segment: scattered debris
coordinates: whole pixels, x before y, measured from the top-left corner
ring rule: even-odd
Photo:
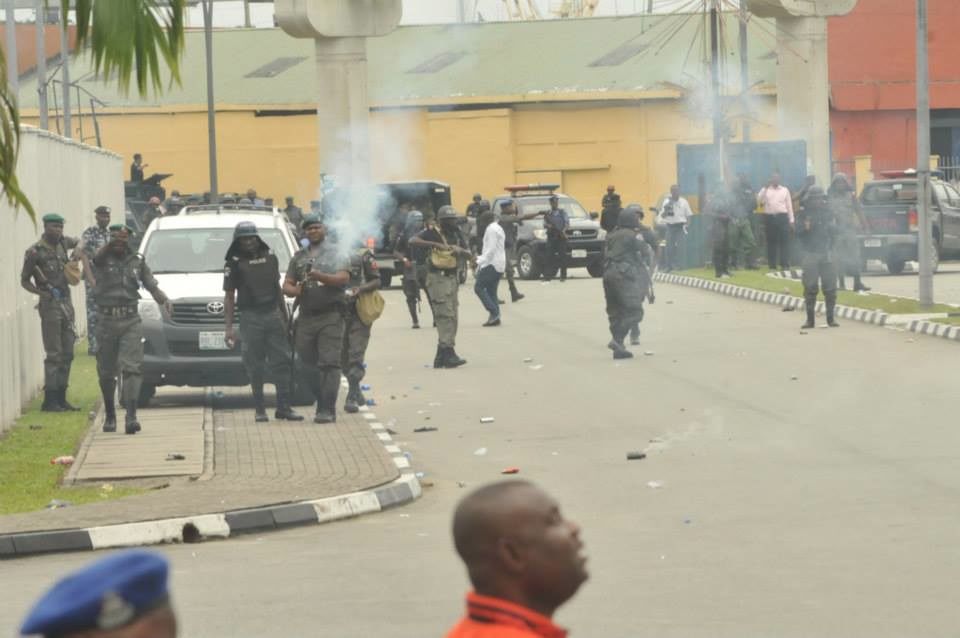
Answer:
[[[480,423],[491,423],[495,421],[495,417],[481,417],[480,419]]]
[[[421,487],[434,487],[435,483],[431,480],[420,480],[420,483]]]
[[[642,452],[632,451],[633,452],[628,452],[626,456],[627,460],[641,460],[646,458],[646,454]]]
[[[166,457],[166,461],[182,460],[186,459],[185,455],[178,453],[169,453]]]
[[[43,426],[38,424],[33,424],[29,425],[29,427],[30,430],[39,430],[43,428]]]
[[[375,400],[371,398],[370,398],[366,400],[366,405],[369,406],[375,406],[376,404]]]
[[[433,432],[438,431],[438,428],[430,426],[422,426],[424,427],[415,428],[412,432],[418,433],[429,432]]]
[[[412,460],[412,454],[408,451],[406,451],[401,454],[407,459],[410,460]]]
[[[114,488],[112,484],[103,484],[100,489],[104,492],[111,492],[115,489]]]
[[[362,384],[361,386],[361,390],[364,391],[369,391],[371,390],[371,386],[368,384]]]
[[[73,464],[75,460],[73,456],[68,455],[64,456],[59,456],[51,459],[50,463],[54,465],[61,465],[68,466]]]
[[[806,335],[809,333],[805,330],[800,330],[799,334],[802,335]]]
[[[529,368],[530,369],[536,371],[542,369],[544,366],[541,364],[534,364],[536,365],[532,365],[528,366]]]
[[[786,306],[782,308],[782,312],[790,312],[794,311],[794,308],[790,306]]]
[[[439,407],[443,404],[439,402],[430,402],[429,404],[428,402],[428,407]]]
[[[419,385],[414,385],[413,388],[415,390],[419,390],[421,389]]]
[[[664,483],[658,480],[648,481],[647,486],[652,489],[658,489],[662,487],[663,487]]]
[[[651,351],[644,351],[644,356],[653,356],[655,352]]]
[[[395,400],[396,398],[396,396],[395,395],[391,395],[390,398],[391,400]]]
[[[416,478],[421,479],[425,477],[425,473],[423,472],[416,472],[415,475]]]
[[[684,524],[691,524],[692,522],[692,520],[690,519],[684,519]]]
[[[796,375],[792,376],[791,376],[790,380],[792,381],[796,381],[798,380],[798,376],[794,376]]]
[[[525,363],[531,363],[535,360],[531,357],[527,357],[523,359],[524,364]]]
[[[467,484],[466,483],[461,481],[457,481],[457,484],[459,488],[465,488]]]
[[[487,448],[483,447],[476,449],[473,454],[476,456],[483,456],[487,454]]]
[[[398,432],[390,428],[386,428],[386,432],[391,435],[397,435],[398,433]]]
[[[56,499],[52,499],[45,507],[45,509],[58,509],[67,507],[72,505],[72,503],[68,501],[64,501]]]
[[[515,474],[519,473],[520,469],[516,467],[509,467],[501,471],[501,474]]]

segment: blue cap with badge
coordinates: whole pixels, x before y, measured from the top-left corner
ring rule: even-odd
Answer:
[[[147,612],[168,604],[168,562],[161,555],[141,550],[132,550],[113,554],[67,576],[54,585],[34,606],[21,627],[21,635],[58,635],[94,629],[112,630],[129,624]]]

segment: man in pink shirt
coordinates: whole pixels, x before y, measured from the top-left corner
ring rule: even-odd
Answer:
[[[794,213],[790,190],[780,184],[780,176],[777,172],[771,176],[769,184],[758,193],[758,203],[762,206],[764,213],[768,259],[768,265],[771,270],[776,270],[779,258],[780,270],[789,270],[789,240],[791,231],[794,226]]]

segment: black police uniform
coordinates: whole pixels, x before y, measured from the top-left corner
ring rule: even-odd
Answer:
[[[802,276],[804,291],[806,318],[805,328],[812,328],[815,323],[815,310],[819,288],[822,289],[825,301],[827,324],[836,328],[835,309],[837,297],[837,261],[835,255],[835,247],[839,230],[833,213],[821,188],[813,185],[809,190],[805,199],[804,209],[796,216],[797,236],[803,253],[802,258],[803,269]]]

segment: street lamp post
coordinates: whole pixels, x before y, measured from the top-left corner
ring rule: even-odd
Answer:
[[[933,305],[933,272],[932,263],[933,239],[930,221],[930,111],[929,106],[928,43],[927,39],[928,23],[927,0],[917,0],[917,58],[916,79],[917,105],[916,117],[917,121],[917,142],[918,218],[919,300],[921,307],[929,307]]]
[[[204,25],[206,68],[207,107],[208,131],[208,148],[210,193],[211,203],[217,204],[219,201],[215,113],[215,105],[213,79],[212,50],[212,7],[213,0],[203,0],[202,5]]]

